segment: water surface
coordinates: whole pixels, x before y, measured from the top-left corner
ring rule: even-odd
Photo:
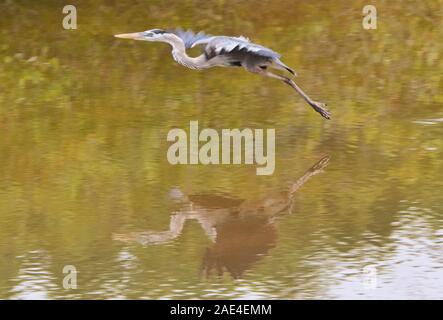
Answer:
[[[0,6],[0,298],[127,298],[160,299],[271,298],[443,298],[443,139],[443,96],[442,5],[440,1],[393,1],[378,4],[378,30],[363,30],[361,11],[366,2],[278,1],[117,1],[78,1],[78,30],[62,29],[62,8],[58,1],[4,1]],[[284,84],[234,69],[189,70],[173,62],[168,45],[126,41],[113,38],[112,34],[178,26],[217,34],[244,35],[283,54],[282,60],[298,72],[297,82],[316,100],[328,103],[333,119],[326,122]],[[167,161],[167,132],[172,128],[188,128],[190,120],[198,120],[201,128],[276,128],[276,170],[272,176],[256,176],[255,166],[171,166]],[[63,266],[72,265],[78,269],[78,289],[63,290]],[[376,283],[367,284],[367,267],[377,270]]]

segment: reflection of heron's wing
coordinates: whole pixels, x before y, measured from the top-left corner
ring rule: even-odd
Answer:
[[[245,200],[237,198],[230,197],[220,194],[197,194],[188,196],[188,199],[193,203],[204,208],[213,209],[227,209],[237,207]]]

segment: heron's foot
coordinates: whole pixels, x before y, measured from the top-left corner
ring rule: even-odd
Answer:
[[[311,167],[310,171],[315,175],[319,173],[322,173],[329,163],[330,159],[330,157],[328,154],[321,159],[313,166]]]
[[[310,103],[311,107],[317,112],[321,114],[321,116],[322,116],[327,119],[330,119],[330,113],[326,108],[326,104],[320,102],[312,101],[314,102]]]

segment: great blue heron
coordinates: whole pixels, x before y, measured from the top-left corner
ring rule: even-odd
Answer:
[[[253,43],[247,37],[213,36],[200,32],[196,34],[191,31],[184,32],[181,28],[171,31],[167,31],[160,29],[152,29],[142,32],[118,34],[114,37],[129,39],[157,42],[165,42],[172,46],[172,56],[179,64],[192,69],[207,69],[215,66],[234,67],[242,67],[251,72],[278,79],[289,85],[301,95],[311,107],[325,118],[330,119],[330,112],[325,108],[325,104],[313,100],[306,94],[301,89],[293,80],[286,76],[270,72],[268,67],[287,72],[295,76],[297,74],[279,59],[280,55],[272,50],[263,46]],[[204,46],[202,54],[196,57],[187,56],[186,49],[192,48],[199,45]]]

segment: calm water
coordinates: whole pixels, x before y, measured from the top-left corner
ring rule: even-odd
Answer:
[[[442,1],[392,1],[377,5],[379,15],[378,30],[363,30],[361,24],[363,2],[283,1],[227,1],[115,1],[78,1],[78,30],[62,30],[62,7],[58,1],[3,1],[0,5],[0,285],[0,298],[185,298],[443,298],[443,36]],[[179,25],[216,34],[244,35],[283,54],[282,60],[298,72],[298,83],[316,100],[327,102],[334,118],[326,122],[285,85],[236,69],[215,69],[201,72],[184,69],[173,62],[168,45],[126,41],[113,38],[112,34]],[[198,120],[201,128],[276,128],[276,170],[272,176],[256,176],[254,166],[172,166],[166,160],[168,130],[175,127],[188,128],[190,120]],[[66,290],[62,287],[64,265],[74,265],[78,272],[78,289]]]

